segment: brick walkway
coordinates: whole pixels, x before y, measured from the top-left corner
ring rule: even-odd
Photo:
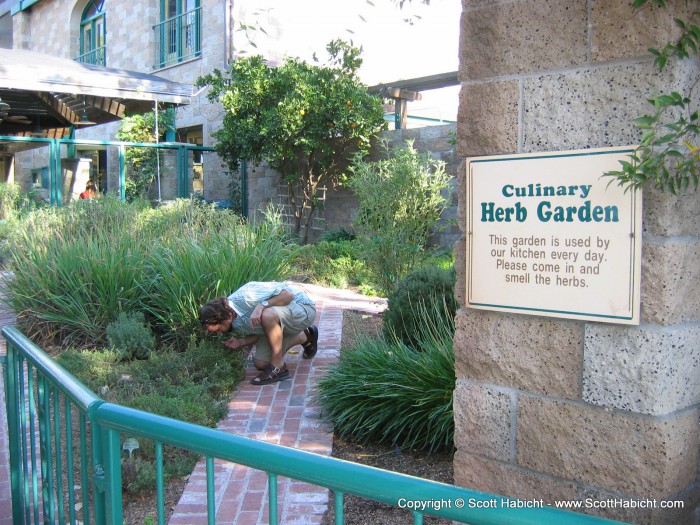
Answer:
[[[291,374],[291,379],[261,387],[250,385],[249,381],[258,372],[251,367],[228,406],[228,416],[217,426],[220,430],[325,455],[330,455],[332,443],[332,428],[320,418],[320,409],[312,401],[315,380],[324,373],[325,368],[337,360],[342,334],[342,310],[349,309],[372,313],[382,312],[387,302],[363,296],[345,290],[331,289],[306,284],[300,285],[317,303],[317,324],[319,328],[319,351],[313,360],[304,360],[296,349],[291,350],[286,360]],[[265,473],[227,462],[215,462],[216,508],[216,524],[222,525],[268,524],[268,508],[267,477]],[[278,521],[284,525],[320,523],[328,504],[328,490],[280,477],[278,481]],[[206,489],[205,463],[200,462],[194,470],[168,525],[198,525],[207,523],[206,506],[203,493]],[[11,525],[4,391],[0,378],[0,501],[0,525]],[[0,322],[11,322],[11,318],[3,317]],[[3,338],[0,348],[4,354],[5,344]]]

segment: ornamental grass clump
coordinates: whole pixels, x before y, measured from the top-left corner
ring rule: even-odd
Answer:
[[[2,280],[3,290],[2,299],[16,314],[19,328],[39,345],[98,346],[106,343],[106,328],[123,312],[143,312],[160,344],[173,342],[185,344],[190,334],[198,332],[197,307],[216,295],[227,295],[247,281],[282,280],[287,277],[294,247],[278,216],[270,212],[260,224],[249,224],[233,213],[184,200],[154,210],[137,204],[128,204],[106,197],[91,202],[75,202],[65,207],[37,210],[19,223],[17,233],[7,245],[7,268],[13,277]]]
[[[443,313],[422,308],[423,328],[417,338],[420,343],[420,352],[393,338],[375,338],[361,334],[353,348],[343,349],[338,363],[330,368],[326,376],[320,380],[317,397],[323,407],[325,415],[333,422],[336,433],[342,437],[348,437],[363,443],[371,441],[394,444],[404,448],[429,451],[449,449],[453,446],[454,427],[453,418],[453,392],[455,385],[454,358],[452,344],[454,322],[434,322]]]

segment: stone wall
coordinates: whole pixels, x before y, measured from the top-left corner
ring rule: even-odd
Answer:
[[[456,126],[452,124],[410,129],[385,131],[381,137],[387,140],[390,148],[402,144],[411,139],[417,151],[429,151],[436,159],[444,161],[446,172],[454,177],[450,197],[450,204],[443,214],[440,222],[431,240],[433,244],[451,248],[460,235],[457,219],[457,198],[456,183],[461,160],[455,154],[455,140]],[[327,186],[325,194],[325,202],[322,209],[318,210],[314,226],[310,232],[310,241],[318,240],[324,232],[341,228],[351,232],[357,209],[357,201],[353,193],[348,188]],[[247,169],[248,207],[249,216],[255,216],[268,204],[283,205],[287,199],[287,186],[280,183],[280,175],[266,166],[252,166]],[[379,158],[380,152],[376,144],[374,150],[369,158]]]
[[[635,327],[508,314],[463,308],[458,311],[454,343],[457,381],[454,405],[456,430],[455,481],[461,486],[527,499],[576,500],[592,507],[610,499],[629,502],[633,499],[683,501],[683,509],[637,508],[592,508],[584,511],[640,524],[688,524],[700,522],[700,452],[700,203],[697,192],[679,198],[651,189],[644,189],[641,324]],[[630,120],[651,111],[646,98],[669,90],[688,92],[700,74],[697,61],[671,65],[662,73],[655,68],[646,48],[661,47],[675,36],[672,15],[650,6],[633,15],[629,2],[620,0],[463,0],[460,51],[460,101],[457,150],[459,157],[536,152],[636,144],[641,139]],[[464,306],[466,285],[466,245],[464,234],[455,245],[458,271],[457,297]],[[459,225],[466,225],[464,177],[459,177]],[[673,16],[698,8],[698,2],[670,1]]]

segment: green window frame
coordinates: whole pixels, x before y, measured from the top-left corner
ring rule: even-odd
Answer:
[[[80,32],[80,55],[77,60],[81,62],[93,64],[102,66],[106,66],[106,14],[104,8],[104,0],[90,0],[86,6],[81,17]]]
[[[201,29],[202,25],[200,0],[160,0],[160,23],[155,26],[157,47],[156,62],[156,68],[168,65],[201,56]]]

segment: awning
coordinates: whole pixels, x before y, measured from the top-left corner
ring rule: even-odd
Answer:
[[[0,49],[0,135],[42,136],[53,138],[61,138],[68,135],[71,126],[82,127],[103,124],[121,119],[126,115],[143,113],[153,110],[154,101],[175,105],[189,104],[193,86],[170,81],[155,75],[102,67],[23,50]]]

